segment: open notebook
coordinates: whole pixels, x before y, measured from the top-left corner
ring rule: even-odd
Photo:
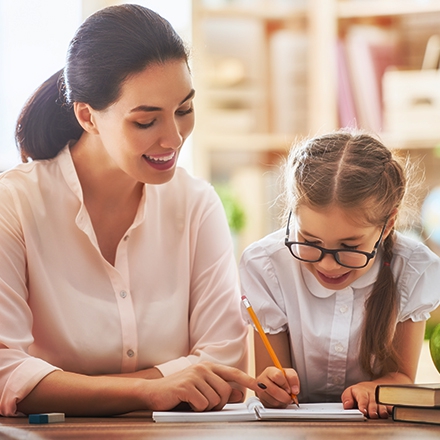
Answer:
[[[350,421],[361,421],[366,420],[364,416],[359,410],[355,409],[344,410],[341,403],[301,403],[299,408],[295,405],[290,405],[284,409],[269,409],[264,407],[257,397],[249,397],[245,403],[237,404],[227,404],[222,410],[218,411],[199,412],[187,411],[180,412],[174,411],[165,411],[153,412],[152,417],[155,422],[222,422],[272,420],[327,420]]]

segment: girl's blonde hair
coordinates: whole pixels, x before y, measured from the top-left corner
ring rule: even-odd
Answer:
[[[306,205],[312,208],[323,208],[334,206],[351,211],[359,223],[382,227],[393,214],[402,207],[407,191],[406,166],[387,148],[378,140],[369,134],[358,132],[339,131],[306,140],[299,145],[292,148],[284,169],[284,192],[286,211],[295,210],[301,205]],[[387,371],[396,371],[399,364],[398,355],[393,348],[393,340],[396,328],[398,296],[395,282],[390,266],[393,257],[394,227],[383,243],[382,265],[372,291],[365,304],[365,315],[361,337],[359,360],[362,369],[373,377],[380,375]]]

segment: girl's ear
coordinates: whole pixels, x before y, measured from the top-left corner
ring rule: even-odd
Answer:
[[[387,221],[387,225],[384,232],[383,240],[385,240],[388,236],[391,231],[394,227],[396,222],[398,211],[398,210],[396,207],[391,213]]]
[[[90,106],[89,104],[80,102],[74,102],[73,106],[75,115],[79,123],[83,129],[87,132],[91,134],[99,134],[99,132],[93,117],[94,110]]]

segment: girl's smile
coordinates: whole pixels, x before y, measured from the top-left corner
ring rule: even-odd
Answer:
[[[327,275],[323,273],[318,270],[316,270],[316,274],[318,275],[318,279],[321,279],[322,283],[332,284],[333,285],[337,287],[339,285],[344,283],[349,276],[351,271],[351,270],[347,271],[346,273],[335,275]]]

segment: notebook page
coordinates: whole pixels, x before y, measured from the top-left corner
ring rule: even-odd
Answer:
[[[324,420],[364,420],[365,417],[359,410],[355,409],[344,410],[342,403],[301,403],[299,408],[295,405],[290,405],[284,409],[275,409],[260,407],[256,407],[259,418],[265,420],[272,419],[276,420],[285,419]]]
[[[155,422],[219,422],[248,421],[259,420],[256,412],[253,408],[249,408],[246,403],[241,403],[239,404],[227,404],[222,410],[218,411],[195,412],[193,411],[156,411],[152,413],[152,417]]]

